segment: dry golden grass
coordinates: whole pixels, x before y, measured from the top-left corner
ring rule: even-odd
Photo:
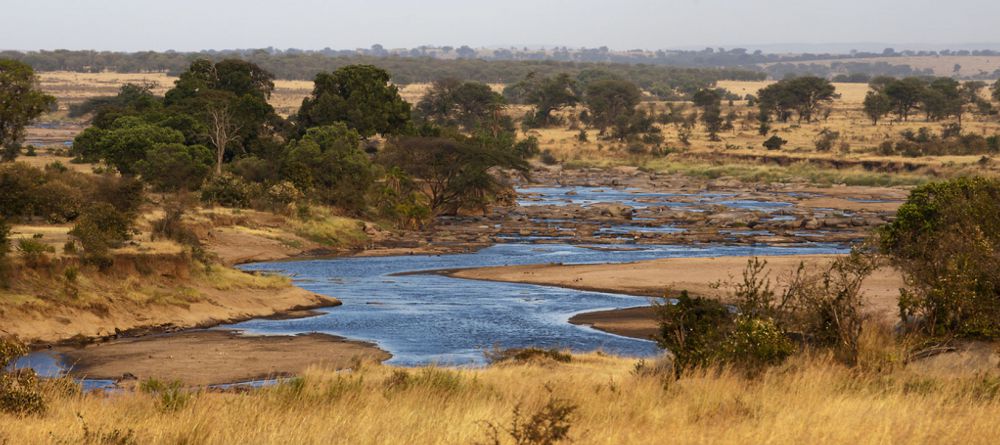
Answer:
[[[477,369],[420,368],[407,370],[368,364],[358,370],[342,374],[315,368],[299,379],[247,394],[199,392],[173,405],[161,395],[127,391],[115,394],[54,395],[47,415],[21,418],[0,414],[0,440],[9,443],[103,443],[98,439],[129,434],[141,444],[235,444],[454,444],[487,443],[490,422],[501,428],[510,426],[516,406],[526,417],[535,414],[553,397],[577,407],[569,418],[572,444],[746,444],[796,444],[811,443],[866,444],[904,443],[925,444],[992,444],[1000,431],[1000,402],[997,376],[933,378],[901,370],[885,374],[856,373],[821,358],[799,357],[751,382],[733,372],[710,372],[676,381],[662,375],[632,375],[636,360],[592,354],[574,356],[570,363],[538,362]],[[501,433],[501,443],[515,443]]]

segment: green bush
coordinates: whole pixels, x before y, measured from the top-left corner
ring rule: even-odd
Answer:
[[[780,364],[796,350],[794,346],[783,331],[770,319],[755,318],[748,316],[740,316],[735,319],[733,330],[729,333],[726,341],[724,353],[728,359],[738,364],[751,375],[767,367]]]
[[[22,238],[18,240],[17,249],[20,254],[24,259],[26,265],[33,268],[43,266],[48,264],[48,259],[47,254],[51,253],[55,253],[55,248],[37,239]]]
[[[726,306],[715,300],[698,297],[690,297],[685,290],[674,304],[666,303],[655,306],[660,326],[659,333],[656,340],[659,346],[671,352],[674,356],[675,377],[679,377],[685,372],[697,368],[701,368],[724,361],[725,344],[734,324],[734,315]]]
[[[970,177],[929,184],[913,190],[906,202],[897,211],[896,219],[878,231],[880,248],[904,275],[907,285],[899,301],[901,316],[907,325],[932,336],[947,335],[993,338],[1000,337],[1000,268],[1000,180],[977,177]]]
[[[237,176],[228,173],[212,176],[202,187],[201,192],[201,200],[208,204],[220,205],[225,207],[246,208],[251,207],[252,201],[261,194],[259,186],[249,183]]]
[[[109,203],[96,203],[86,209],[76,222],[69,234],[79,240],[84,251],[85,259],[101,265],[108,265],[110,261],[109,254],[110,249],[120,247],[123,243],[131,238],[133,221],[131,217],[119,211]]]
[[[776,135],[773,135],[763,143],[764,147],[769,150],[779,150],[789,142]]]
[[[186,146],[178,143],[173,144],[159,144],[147,151],[145,158],[139,161],[136,166],[144,181],[152,185],[154,189],[161,191],[196,190],[200,187],[210,170],[213,159],[213,154],[209,149],[201,145]]]

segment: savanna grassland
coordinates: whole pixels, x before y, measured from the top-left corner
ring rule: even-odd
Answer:
[[[531,219],[514,213],[513,184],[576,185],[671,187],[670,192],[713,191],[768,200],[821,200],[800,213],[789,213],[788,231],[850,228],[860,248],[821,265],[785,262],[791,279],[779,292],[764,284],[753,258],[724,306],[715,295],[681,292],[676,304],[652,304],[648,329],[666,354],[654,360],[534,349],[482,351],[490,364],[483,367],[394,367],[348,355],[359,348],[381,361],[390,356],[373,345],[327,338],[318,347],[345,347],[334,363],[299,356],[297,369],[272,368],[222,381],[198,374],[200,385],[146,374],[116,373],[116,389],[85,392],[69,379],[41,379],[23,371],[0,372],[0,445],[47,443],[133,444],[342,443],[616,444],[621,443],[992,443],[1000,432],[1000,387],[996,291],[1000,184],[994,144],[1000,131],[998,116],[960,108],[957,116],[868,116],[871,86],[836,82],[836,95],[810,113],[761,120],[756,102],[773,81],[717,81],[711,90],[654,92],[615,78],[590,78],[584,94],[569,75],[526,79],[523,84],[484,84],[462,81],[394,85],[388,72],[365,64],[318,75],[316,82],[281,80],[246,61],[196,62],[182,75],[38,72],[40,89],[59,102],[54,112],[43,113],[22,137],[29,151],[2,165],[5,180],[23,193],[3,203],[19,213],[4,216],[0,334],[13,334],[38,349],[96,342],[97,347],[166,336],[172,331],[268,316],[307,317],[339,302],[294,287],[290,278],[238,271],[235,264],[324,255],[393,255],[470,251],[496,242],[502,226]],[[696,235],[718,213],[727,213],[725,229],[750,229],[767,215],[735,215],[713,207],[712,214],[685,220]],[[632,263],[620,267],[643,268],[649,295],[667,289],[668,266]],[[570,266],[551,265],[518,274],[563,270],[562,281],[508,280],[595,288]],[[632,211],[592,210],[581,215],[616,224],[632,224]],[[259,356],[229,357],[224,342],[204,347],[230,369]],[[621,111],[590,99],[610,91],[636,103]],[[876,300],[865,296],[864,280],[892,269]],[[28,351],[14,343],[0,341],[0,366]],[[600,289],[614,292],[624,286],[613,270],[590,265],[606,277]],[[189,349],[162,352],[164,369],[189,360]],[[561,95],[577,95],[542,111],[547,82]],[[281,377],[273,386],[208,387],[266,377]],[[730,127],[712,132],[702,117],[713,112]],[[351,96],[335,88],[352,82],[373,94]],[[811,215],[817,209],[837,215],[827,227]],[[740,274],[741,260],[716,273]],[[81,103],[94,106],[82,116],[69,117]],[[270,355],[280,348],[260,342]]]

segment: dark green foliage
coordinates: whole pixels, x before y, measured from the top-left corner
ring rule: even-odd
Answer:
[[[683,372],[717,363],[723,359],[726,340],[734,325],[734,314],[726,307],[717,301],[699,297],[690,297],[685,290],[674,304],[667,303],[655,306],[660,324],[660,330],[657,340],[658,345],[674,354],[675,375],[679,377]]]
[[[0,166],[0,188],[5,192],[0,194],[0,213],[12,220],[27,220],[38,218],[54,223],[63,223],[75,220],[86,205],[92,202],[110,202],[123,212],[132,213],[137,209],[143,198],[141,185],[132,180],[106,176],[95,176],[64,170],[48,168],[44,171],[21,163],[15,163]]]
[[[198,189],[210,171],[210,166],[213,161],[211,152],[207,147],[200,145],[187,146],[179,143],[155,145],[147,151],[145,158],[137,163],[136,168],[144,181],[152,185],[155,190],[164,191],[194,190]]]
[[[404,130],[409,122],[410,114],[410,106],[399,95],[398,88],[390,83],[390,76],[388,72],[371,65],[354,65],[341,68],[331,73],[320,73],[316,75],[314,89],[311,95],[304,100],[297,116],[297,122],[300,134],[304,134],[308,128],[342,122],[365,138],[380,134],[395,134]]]
[[[592,81],[587,84],[584,98],[584,102],[588,108],[591,124],[599,129],[602,136],[608,128],[612,128],[612,138],[623,140],[629,136],[629,127],[636,112],[636,106],[641,102],[641,91],[633,83],[623,80],[606,78]]]
[[[245,208],[249,208],[256,197],[260,196],[261,192],[259,185],[250,183],[244,180],[240,177],[229,173],[224,173],[212,177],[201,187],[201,200],[206,203],[228,207]]]
[[[147,123],[138,117],[128,116],[117,119],[109,129],[89,133],[85,132],[79,136],[84,138],[83,145],[78,153],[84,158],[97,157],[104,160],[125,175],[133,175],[138,173],[138,163],[145,159],[147,150],[159,144],[183,144],[185,139],[183,134],[179,131]]]
[[[431,87],[416,106],[416,110],[421,118],[441,126],[452,127],[460,127],[467,131],[504,124],[501,114],[506,106],[503,96],[495,92],[487,84],[453,79],[443,79],[434,82]]]
[[[702,89],[698,91],[693,98],[694,105],[702,109],[701,118],[712,141],[719,141],[718,133],[722,127],[723,121],[721,115],[721,104],[722,94],[717,90]]]
[[[779,150],[789,142],[776,135],[773,135],[762,144],[766,148],[769,150]]]
[[[33,69],[28,64],[8,59],[0,59],[0,149],[9,147],[18,148],[24,136],[24,128],[31,122],[42,114],[52,109],[56,102],[55,98],[41,91]],[[5,155],[3,160],[8,161],[16,157],[16,151],[12,151],[14,156]]]
[[[374,183],[375,175],[371,161],[361,148],[360,135],[354,130],[349,128],[343,123],[336,123],[328,126],[310,128],[302,139],[290,143],[282,168],[283,176],[287,178],[299,189],[323,202],[356,212],[364,210],[366,204],[365,195]]]
[[[530,73],[522,81],[508,86],[504,91],[503,95],[510,103],[521,103],[535,105],[535,111],[530,120],[533,126],[545,127],[557,123],[551,114],[557,110],[577,104],[580,100],[580,95],[576,81],[569,74],[563,73],[550,76],[540,76]]]
[[[1000,257],[1000,180],[972,177],[928,184],[912,191],[907,201],[898,210],[896,220],[879,231],[880,248],[903,273],[908,285],[900,299],[900,311],[904,321],[930,335],[952,335],[994,338],[1000,336]]]
[[[516,152],[512,134],[503,134],[498,139],[482,133],[473,136],[453,135],[449,137],[404,137],[393,140],[379,156],[379,162],[389,169],[397,169],[420,183],[415,191],[423,195],[433,214],[455,214],[461,209],[482,209],[493,200],[504,187],[500,179],[492,170],[499,168],[523,172],[527,171],[527,162]]]
[[[774,115],[780,122],[786,122],[793,114],[797,114],[799,122],[803,121],[810,122],[818,115],[822,107],[828,106],[836,96],[835,88],[827,79],[811,76],[803,76],[779,81],[760,90],[758,102],[759,112],[765,122],[769,116]]]
[[[883,92],[877,91],[869,91],[866,96],[863,103],[863,109],[865,113],[872,121],[873,125],[877,125],[879,121],[890,113],[893,108],[892,103],[888,95]]]

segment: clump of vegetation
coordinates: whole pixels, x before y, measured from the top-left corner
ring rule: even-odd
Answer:
[[[17,249],[20,254],[24,259],[25,263],[28,267],[36,268],[46,266],[49,262],[47,254],[55,253],[55,248],[37,238],[22,238],[18,240]]]
[[[776,135],[773,135],[762,144],[763,146],[769,150],[779,150],[788,143],[788,141]]]
[[[880,230],[878,236],[881,249],[904,275],[907,285],[900,298],[901,317],[906,324],[930,336],[1000,337],[1000,263],[1000,180],[977,177],[973,177],[928,184],[913,190],[908,199],[900,208],[894,221]]]
[[[27,347],[15,339],[0,337],[0,411],[17,416],[42,414],[46,411],[47,406],[41,392],[39,381],[33,370],[27,369],[15,369],[8,371],[8,367],[17,359],[28,352]]]
[[[728,365],[738,368],[750,376],[756,375],[768,367],[781,364],[796,351],[793,337],[813,347],[830,350],[842,362],[850,366],[857,364],[864,320],[861,283],[876,268],[877,262],[871,255],[855,250],[851,255],[838,259],[818,273],[807,273],[804,264],[791,276],[780,294],[774,290],[765,262],[755,258],[748,261],[740,283],[729,284],[732,289],[730,297],[736,304],[731,309],[716,300],[690,296],[683,291],[675,303],[665,302],[657,305],[656,310],[660,325],[658,344],[673,354],[675,374],[678,378],[690,370],[717,365]]]
[[[514,445],[550,445],[570,441],[569,433],[572,426],[573,417],[579,407],[568,400],[555,397],[551,388],[546,388],[549,393],[549,399],[539,410],[529,415],[524,412],[522,405],[518,404],[513,410],[513,417],[508,427],[491,422],[486,422],[489,440],[484,445],[501,445],[506,442],[500,438],[507,435]]]
[[[514,363],[518,363],[538,361],[552,361],[564,363],[570,362],[572,357],[570,354],[553,348],[549,349],[545,349],[533,347],[525,348],[501,348],[495,347],[491,349],[484,351],[484,355],[488,362],[492,364],[506,363],[510,362]]]
[[[78,219],[73,229],[68,233],[80,241],[85,259],[95,264],[102,266],[108,266],[111,260],[109,253],[111,249],[120,247],[131,238],[133,230],[133,217],[118,210],[109,203],[96,203],[85,210]]]
[[[163,381],[154,378],[150,378],[139,383],[139,390],[144,393],[149,394],[157,398],[160,409],[165,412],[172,412],[181,410],[185,407],[192,401],[193,397],[192,393],[184,387],[183,383],[177,380],[167,381]]]

